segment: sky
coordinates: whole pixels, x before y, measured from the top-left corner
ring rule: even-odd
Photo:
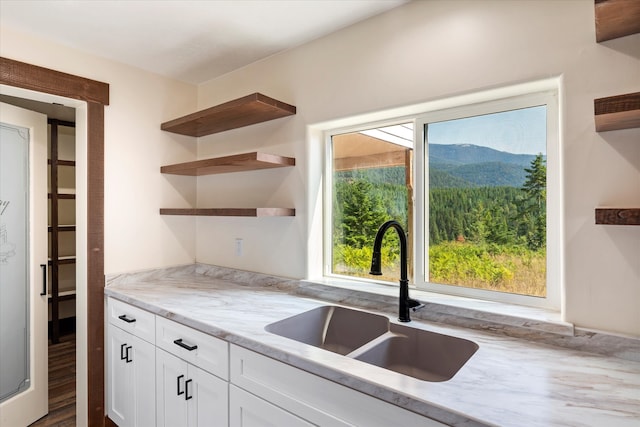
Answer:
[[[492,148],[501,151],[517,154],[546,154],[546,106],[539,106],[504,112],[428,124],[428,143],[433,144],[470,144]]]

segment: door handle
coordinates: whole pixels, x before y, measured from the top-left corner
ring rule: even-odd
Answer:
[[[40,266],[42,270],[42,291],[39,295],[43,296],[47,294],[47,264],[40,264]]]
[[[184,375],[181,375],[177,377],[177,394],[178,396],[186,393],[184,392],[186,391],[180,389],[180,380],[184,378]]]
[[[185,400],[189,400],[193,398],[193,395],[189,395],[189,384],[192,383],[192,379],[190,379],[185,382]]]
[[[192,351],[198,348],[198,346],[196,345],[191,346],[183,342],[183,339],[178,339],[173,341],[174,343],[175,344],[189,351]]]
[[[127,358],[125,354],[125,347],[128,345],[125,343],[123,344],[121,344],[120,351],[120,356],[121,360],[125,360]]]
[[[130,359],[129,349],[130,351],[132,348],[132,346],[128,346],[127,345],[125,354],[126,358],[126,363],[128,363],[132,362],[132,359]]]

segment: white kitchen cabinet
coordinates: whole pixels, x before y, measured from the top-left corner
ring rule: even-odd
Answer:
[[[140,427],[155,426],[155,349],[154,345],[109,323],[108,327],[107,360],[107,411],[109,418],[121,427],[136,426]]]
[[[224,426],[228,425],[228,383],[217,377],[157,347],[156,352],[156,375],[157,427],[201,427]]]
[[[314,425],[321,426],[349,426],[386,427],[394,425],[418,425],[422,427],[442,427],[446,425],[401,408],[278,361],[232,344],[230,350],[230,373],[231,383]]]
[[[283,426],[292,427],[312,427],[313,425],[298,417],[266,401],[231,384],[229,387],[230,410],[229,417],[229,427],[279,427]]]

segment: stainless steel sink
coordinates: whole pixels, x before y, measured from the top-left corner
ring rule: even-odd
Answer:
[[[451,379],[479,348],[477,344],[468,340],[408,326],[390,323],[387,317],[366,312],[337,306],[322,306],[268,325],[264,328],[268,332],[343,355],[364,362],[425,381],[439,382]]]
[[[370,344],[359,349],[358,354],[349,355],[358,360],[422,380],[435,382],[446,381],[452,378],[479,348],[477,344],[468,340],[406,326],[391,324],[390,333]]]
[[[323,306],[265,326],[266,331],[307,344],[344,355],[349,353],[385,333],[389,330],[389,322],[386,317],[357,310],[334,306]]]

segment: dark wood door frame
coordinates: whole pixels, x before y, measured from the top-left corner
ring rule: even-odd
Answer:
[[[83,101],[87,103],[87,229],[87,331],[88,425],[102,427],[105,422],[104,397],[104,208],[104,106],[109,105],[109,85],[104,83],[5,58],[0,56],[0,84],[26,89]]]

